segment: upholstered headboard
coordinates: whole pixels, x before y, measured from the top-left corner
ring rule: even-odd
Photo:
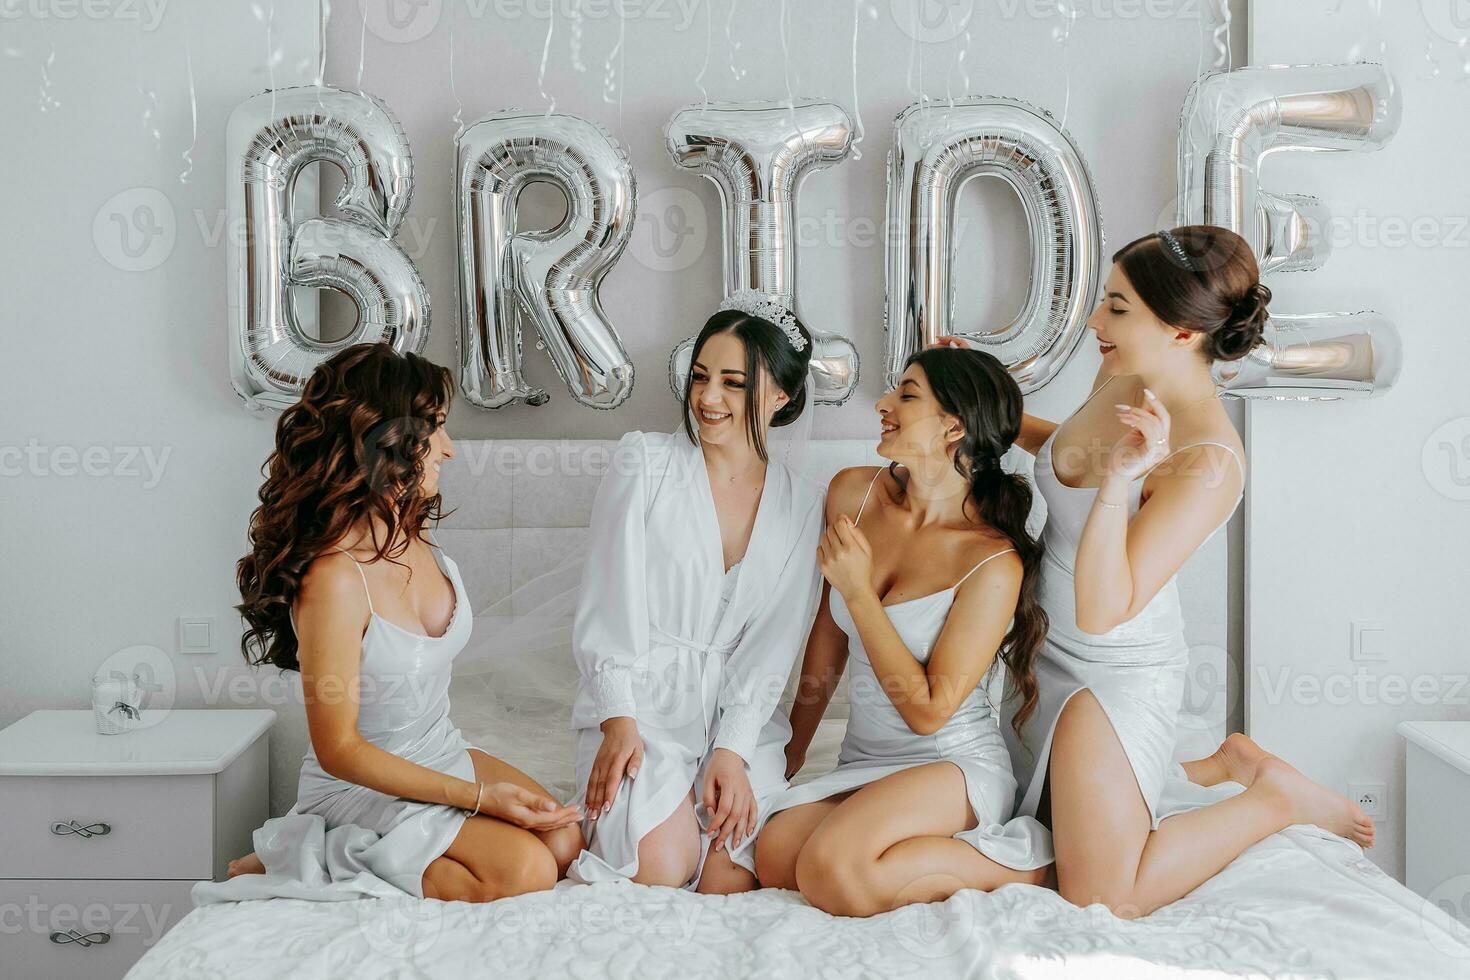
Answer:
[[[555,565],[586,535],[596,488],[617,443],[613,440],[469,440],[456,443],[456,458],[443,464],[439,482],[448,514],[434,534],[459,567],[476,612]],[[1226,555],[1224,535],[1217,535],[1180,575],[1181,598],[1194,659],[1181,736],[1192,755],[1196,744],[1208,752],[1225,731],[1226,699],[1211,688],[1203,698],[1198,685],[1226,687]],[[454,718],[471,742],[494,754],[503,740],[505,758],[548,783],[565,781],[564,752],[548,759],[521,739],[503,739],[488,715],[477,710],[459,687],[451,691]],[[294,802],[297,774],[308,743],[303,709],[298,703],[276,707],[282,717],[272,736],[272,813],[282,813]],[[800,471],[825,485],[836,472],[847,466],[883,463],[870,440],[813,440],[806,449]],[[840,732],[847,710],[845,680],[828,711],[827,747]],[[1027,472],[1032,458],[1013,450],[1006,464]],[[1039,501],[1033,515],[1033,530],[1045,517]],[[807,769],[823,765],[814,746]],[[788,702],[800,664],[798,659],[787,694]]]

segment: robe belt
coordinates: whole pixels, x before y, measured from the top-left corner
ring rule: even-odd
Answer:
[[[706,643],[675,635],[659,628],[649,623],[649,640],[706,654],[721,654],[728,655],[736,649],[737,642],[716,643],[712,642]]]
[[[737,648],[737,642],[715,643],[703,643],[672,634],[649,623],[649,637],[651,641],[694,651],[708,655],[728,655]],[[702,693],[700,699],[703,726],[706,744],[709,740],[711,719]]]

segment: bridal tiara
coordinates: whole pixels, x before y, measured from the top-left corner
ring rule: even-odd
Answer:
[[[1177,258],[1180,265],[1188,271],[1197,271],[1191,258],[1174,235],[1169,230],[1162,230],[1156,233],[1158,238],[1165,243]]]
[[[806,339],[802,334],[792,313],[779,303],[772,300],[768,295],[755,290],[746,289],[737,291],[726,298],[718,307],[718,311],[735,310],[769,321],[785,333],[794,350],[801,351],[806,348]]]

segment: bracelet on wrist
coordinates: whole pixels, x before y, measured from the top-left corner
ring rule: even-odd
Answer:
[[[480,814],[481,801],[484,786],[483,782],[477,780],[477,794],[474,809],[470,813],[471,816]]]

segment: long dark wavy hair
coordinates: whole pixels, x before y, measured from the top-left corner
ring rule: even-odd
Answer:
[[[1020,697],[1020,704],[1011,721],[1017,734],[1036,707],[1039,695],[1034,662],[1048,630],[1048,618],[1036,595],[1044,545],[1026,529],[1034,495],[1028,479],[1001,469],[1001,458],[1019,436],[1023,412],[1023,399],[1018,384],[997,358],[978,349],[928,348],[909,356],[904,366],[917,365],[924,371],[931,390],[943,411],[960,419],[964,433],[953,454],[954,468],[971,484],[968,502],[973,504],[979,519],[1009,539],[1023,563],[1023,577],[1011,628],[1003,638],[999,653],[1009,677],[1005,698]],[[907,480],[890,464],[889,471],[903,492]]]
[[[319,365],[307,382],[300,400],[281,414],[276,427],[275,446],[261,470],[267,474],[249,523],[250,551],[237,562],[237,583],[243,602],[236,607],[247,625],[241,640],[242,654],[253,665],[272,664],[283,670],[299,670],[297,637],[289,615],[309,563],[366,517],[372,519],[374,560],[385,559],[395,563],[428,522],[440,520],[440,497],[422,495],[423,462],[440,414],[448,409],[454,387],[451,371],[412,353],[400,354],[384,343],[348,346]],[[386,536],[379,542],[376,527],[380,522]]]
[[[768,374],[789,399],[771,418],[770,427],[780,427],[795,421],[806,408],[806,379],[813,347],[811,335],[797,319],[797,329],[806,342],[803,351],[795,350],[785,333],[771,321],[737,310],[722,310],[710,316],[696,338],[691,351],[689,376],[683,390],[683,427],[691,443],[698,444],[691,401],[693,366],[708,338],[720,333],[731,332],[743,342],[746,354],[745,413],[749,440],[763,462],[768,458],[762,430],[764,421],[757,417],[758,379],[762,373]]]

